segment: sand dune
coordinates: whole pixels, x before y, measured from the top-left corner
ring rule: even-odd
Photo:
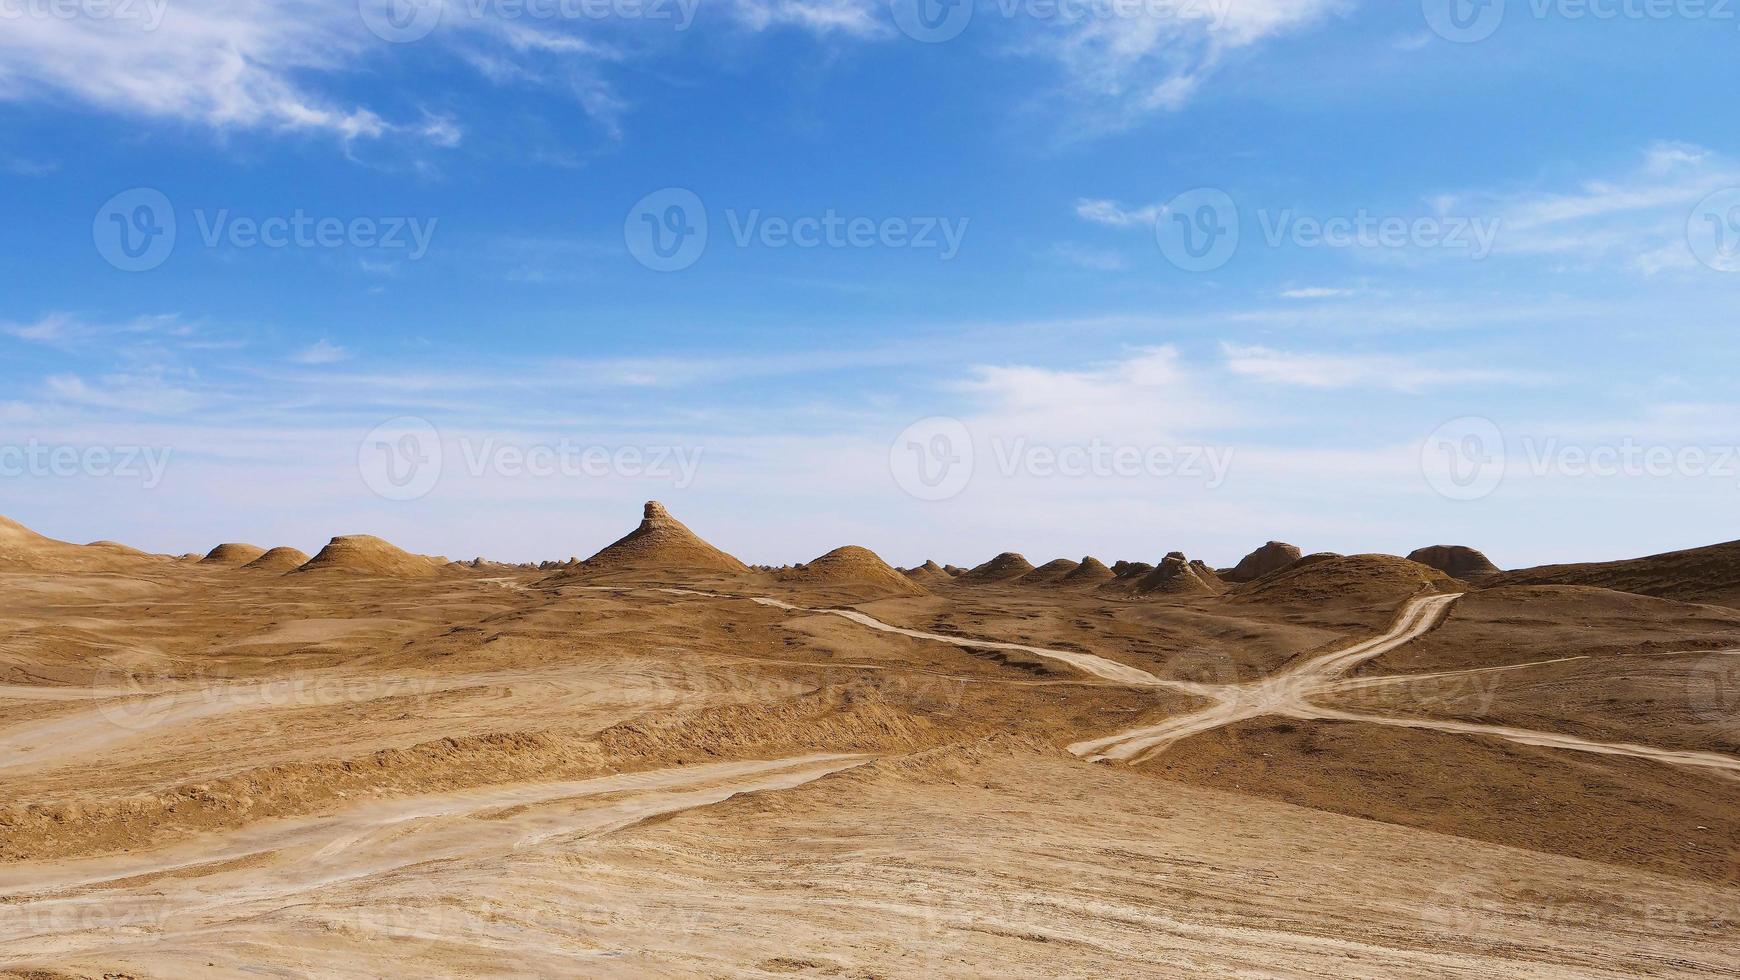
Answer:
[[[266,549],[251,544],[241,543],[225,543],[214,547],[202,560],[202,564],[212,565],[243,566],[260,558],[266,553]]]

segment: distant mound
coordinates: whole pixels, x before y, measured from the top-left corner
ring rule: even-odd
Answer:
[[[999,555],[987,562],[978,566],[961,576],[962,581],[981,584],[986,583],[997,583],[1013,581],[1035,571],[1035,567],[1023,556],[1017,553],[1009,552]]]
[[[951,577],[959,577],[967,573],[968,570],[954,565],[950,564],[944,566],[944,571],[948,573]]]
[[[1504,573],[1480,581],[1483,588],[1516,585],[1582,585],[1688,602],[1740,607],[1740,541],[1634,559],[1602,563],[1551,565]]]
[[[1182,552],[1174,552],[1167,555],[1159,566],[1136,582],[1135,591],[1141,594],[1186,595],[1215,595],[1223,591],[1224,585],[1213,572],[1200,562],[1191,562]]]
[[[645,505],[643,521],[634,531],[600,551],[582,564],[580,572],[719,572],[746,573],[751,570],[744,563],[709,544],[680,522],[673,518],[662,504],[652,500]]]
[[[953,577],[945,568],[932,559],[915,568],[906,570],[903,574],[910,580],[923,586],[942,584],[952,581]]]
[[[244,568],[271,571],[288,572],[300,567],[311,559],[306,553],[292,547],[275,547],[243,566]]]
[[[1155,571],[1155,566],[1147,563],[1124,561],[1120,560],[1110,567],[1117,580],[1139,579]]]
[[[1096,586],[1115,578],[1114,571],[1099,560],[1091,556],[1087,556],[1063,579],[1062,584],[1072,586]]]
[[[242,566],[254,561],[266,553],[266,549],[254,545],[242,543],[224,543],[214,548],[202,559],[201,564],[234,566]]]
[[[1273,574],[1243,587],[1237,596],[1237,600],[1282,605],[1320,605],[1347,606],[1396,605],[1425,590],[1454,591],[1456,583],[1442,571],[1409,560],[1389,555],[1357,555],[1348,557],[1324,555],[1306,557],[1287,570]]]
[[[781,580],[790,583],[813,585],[836,585],[868,590],[886,594],[915,595],[924,594],[925,589],[887,564],[872,551],[858,546],[846,546],[834,550],[794,570],[781,573]]]
[[[83,571],[96,572],[136,568],[141,562],[161,560],[154,556],[111,542],[97,542],[87,547],[46,537],[15,521],[0,516],[0,568],[31,571]]]
[[[440,574],[440,564],[427,557],[407,552],[380,538],[368,535],[350,535],[333,538],[319,553],[295,570],[299,573],[334,572],[400,578],[428,578]]]
[[[1467,546],[1439,545],[1416,550],[1408,555],[1408,559],[1445,572],[1458,579],[1469,580],[1481,578],[1500,573],[1500,569],[1481,552]]]
[[[1237,565],[1222,576],[1225,581],[1236,583],[1250,582],[1269,574],[1288,568],[1303,557],[1302,550],[1294,545],[1277,541],[1270,541],[1241,560]]]
[[[1021,577],[1018,581],[1024,585],[1054,585],[1059,584],[1079,567],[1079,563],[1069,559],[1059,558],[1037,568]]]

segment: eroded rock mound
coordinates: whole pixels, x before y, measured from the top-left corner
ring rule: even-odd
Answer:
[[[1064,585],[1090,587],[1110,581],[1115,577],[1114,571],[1094,556],[1087,556],[1062,580]]]
[[[311,558],[305,553],[292,547],[274,547],[242,567],[250,569],[283,572],[292,571],[307,563]]]
[[[1429,590],[1459,591],[1454,580],[1441,571],[1416,562],[1390,555],[1367,554],[1350,556],[1306,556],[1289,569],[1266,577],[1242,588],[1237,600],[1280,605],[1316,605],[1345,607],[1396,606],[1413,596]]]
[[[1442,571],[1458,579],[1469,580],[1483,578],[1500,573],[1500,569],[1481,552],[1470,547],[1451,545],[1439,545],[1416,550],[1408,555],[1408,559]]]
[[[1271,541],[1243,558],[1237,565],[1222,576],[1226,582],[1241,583],[1250,582],[1269,574],[1286,569],[1303,557],[1303,551],[1295,545],[1277,541]]]
[[[645,505],[643,520],[634,531],[600,551],[582,563],[581,570],[588,572],[712,572],[747,573],[751,571],[744,563],[708,543],[671,515],[660,502],[650,501]]]
[[[1055,585],[1060,583],[1077,569],[1079,563],[1069,559],[1060,558],[1040,566],[1019,579],[1020,583],[1026,585]]]
[[[425,578],[437,576],[445,562],[405,551],[380,538],[369,535],[347,535],[333,538],[319,553],[295,570],[299,573],[334,572],[397,578]]]
[[[1214,572],[1199,561],[1191,561],[1182,552],[1173,552],[1168,554],[1156,568],[1137,582],[1135,590],[1142,594],[1187,595],[1217,595],[1225,588]]]
[[[200,564],[232,566],[243,566],[261,557],[266,553],[266,549],[246,543],[226,543],[215,546],[202,560]]]
[[[857,546],[846,546],[834,550],[794,570],[781,575],[782,581],[811,585],[837,585],[884,594],[913,595],[925,593],[925,589],[890,566],[871,550]]]
[[[989,561],[974,568],[960,578],[964,581],[978,583],[1000,583],[1013,581],[1035,571],[1035,567],[1021,554],[1010,552],[999,555]]]
[[[952,581],[953,577],[946,568],[933,560],[929,560],[922,565],[902,572],[908,579],[921,585],[927,586],[941,584]]]

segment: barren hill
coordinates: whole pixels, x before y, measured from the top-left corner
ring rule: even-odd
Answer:
[[[1144,594],[1185,595],[1217,595],[1225,588],[1214,573],[1199,562],[1191,562],[1181,551],[1168,554],[1157,568],[1136,582],[1135,591]]]
[[[369,535],[348,535],[335,538],[315,556],[294,570],[300,574],[325,571],[398,578],[429,578],[440,573],[440,565],[430,558],[405,551],[380,538]]]
[[[996,583],[1012,581],[1035,571],[1035,567],[1023,556],[1017,553],[1009,552],[998,555],[989,561],[978,566],[961,576],[961,581],[975,583]]]
[[[643,521],[634,531],[600,551],[584,562],[581,570],[587,572],[689,572],[693,571],[745,573],[751,570],[742,562],[708,543],[670,515],[664,506],[655,500],[645,504]]]
[[[1271,575],[1243,587],[1238,593],[1237,601],[1284,605],[1317,605],[1351,607],[1393,606],[1427,589],[1446,590],[1454,588],[1455,582],[1443,572],[1410,560],[1388,555],[1325,556],[1309,556],[1288,569]]]
[[[104,571],[136,567],[140,561],[156,560],[154,556],[110,542],[97,542],[87,547],[46,537],[15,521],[0,516],[0,568],[40,571]]]
[[[1277,541],[1271,541],[1244,557],[1234,568],[1220,576],[1227,582],[1240,583],[1250,582],[1269,574],[1288,568],[1302,557],[1302,550],[1294,545]]]
[[[1416,550],[1408,555],[1408,559],[1435,568],[1460,579],[1471,580],[1497,574],[1501,571],[1484,553],[1470,547],[1451,545],[1438,545]]]
[[[1063,580],[1062,584],[1074,586],[1095,586],[1111,580],[1115,577],[1114,571],[1094,556],[1085,556],[1077,566]]]
[[[929,560],[920,566],[906,570],[902,573],[907,578],[923,586],[928,586],[947,583],[953,580],[953,576],[944,567],[933,560]]]
[[[224,543],[214,548],[202,559],[201,564],[238,566],[242,566],[254,561],[266,553],[266,549],[251,544],[241,543]]]
[[[1018,579],[1023,585],[1052,585],[1060,583],[1078,568],[1079,563],[1069,559],[1059,558],[1039,567]]]
[[[300,567],[311,559],[306,553],[292,547],[275,547],[242,567],[259,570],[288,572]]]
[[[1513,585],[1582,585],[1690,602],[1740,607],[1740,541],[1634,559],[1600,563],[1550,565],[1504,573],[1481,581],[1482,588]]]
[[[850,586],[887,594],[916,595],[927,592],[924,588],[888,565],[874,552],[858,546],[846,546],[834,550],[796,569],[782,574],[781,581],[801,584]]]

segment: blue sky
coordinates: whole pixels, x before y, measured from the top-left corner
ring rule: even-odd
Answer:
[[[798,561],[850,541],[900,561],[978,562],[998,551],[1151,560],[1174,548],[1224,564],[1271,537],[1344,553],[1469,542],[1506,565],[1625,556],[1734,538],[1736,302],[1740,271],[1740,154],[1729,77],[1740,17],[1702,4],[1304,0],[982,0],[952,39],[909,37],[916,0],[687,0],[649,7],[630,0],[457,0],[391,9],[372,0],[234,6],[213,0],[15,1],[0,11],[0,466],[0,513],[70,540],[109,538],[176,553],[231,539],[314,548],[335,533],[372,532],[425,552],[527,559],[590,554],[655,498],[748,561]],[[668,272],[640,260],[675,200],[689,234]],[[1237,227],[1237,248],[1192,259],[1181,238]],[[578,459],[589,448],[612,462],[529,474],[520,457]],[[422,482],[382,487],[382,466],[415,464]]]

